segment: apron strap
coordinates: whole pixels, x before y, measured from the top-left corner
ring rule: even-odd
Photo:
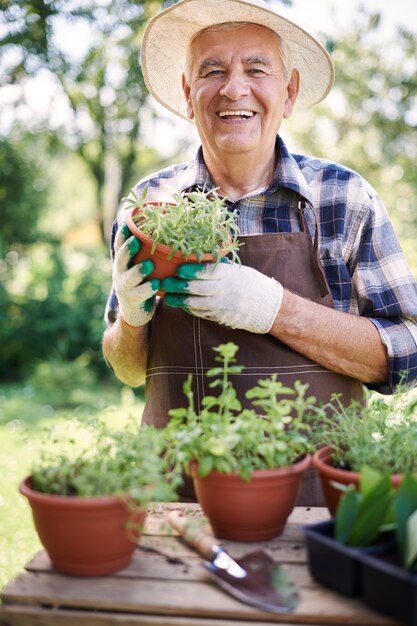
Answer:
[[[319,286],[321,298],[323,298],[329,294],[329,288],[319,257],[319,234],[317,212],[313,204],[309,204],[314,218],[314,231],[312,253],[312,266]],[[298,212],[301,229],[305,232],[310,232],[305,214],[307,207],[307,202],[299,200],[298,203]]]

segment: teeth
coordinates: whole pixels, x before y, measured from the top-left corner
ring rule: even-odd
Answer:
[[[254,112],[253,111],[245,110],[233,111],[235,110],[231,111],[222,111],[217,114],[221,117],[230,116],[241,116],[250,117],[254,116]]]

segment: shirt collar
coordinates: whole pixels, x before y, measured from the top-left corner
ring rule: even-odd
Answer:
[[[208,171],[203,158],[202,147],[200,146],[193,160],[190,161],[182,173],[179,182],[179,189],[181,193],[183,193],[194,190],[197,188],[202,189],[211,189],[215,186]]]
[[[313,196],[310,187],[293,155],[289,152],[282,138],[278,134],[276,141],[276,149],[278,156],[277,165],[273,182],[268,189],[267,192],[275,191],[280,187],[288,188],[304,198],[308,203],[313,204]]]
[[[277,165],[273,181],[263,193],[268,194],[275,192],[281,187],[290,189],[305,199],[308,203],[313,204],[313,198],[312,193],[306,180],[294,157],[290,154],[284,142],[281,137],[277,134],[276,143],[276,149],[278,156]],[[184,193],[198,188],[203,189],[211,189],[215,186],[207,169],[203,158],[202,147],[200,146],[193,160],[190,161],[182,173],[180,179],[179,184],[180,192]]]

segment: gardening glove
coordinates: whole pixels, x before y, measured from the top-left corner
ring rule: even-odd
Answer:
[[[223,262],[216,264],[184,264],[177,269],[177,278],[165,278],[161,285],[166,292],[165,303],[170,306],[181,308],[196,316],[228,326],[260,334],[269,332],[280,308],[283,296],[283,288],[280,283],[250,267],[230,262]]]
[[[148,258],[138,264],[132,266],[133,259],[139,250],[141,245],[138,239],[131,234],[126,224],[122,222],[116,234],[114,246],[115,255],[113,263],[113,285],[118,301],[120,314],[127,325],[135,327],[147,324],[153,316],[156,306],[156,295],[161,282],[157,279],[145,280],[152,272],[154,268],[152,261]]]

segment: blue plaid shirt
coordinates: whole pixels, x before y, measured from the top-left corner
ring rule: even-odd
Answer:
[[[417,380],[417,285],[404,256],[383,203],[371,185],[355,172],[340,165],[323,159],[289,153],[282,139],[278,135],[276,147],[279,159],[272,185],[230,204],[238,216],[238,224],[242,235],[300,231],[297,207],[299,201],[305,202],[307,222],[312,235],[315,221],[310,205],[316,206],[319,222],[319,254],[334,302],[335,310],[368,317],[375,326],[388,350],[389,366],[389,385],[368,386],[382,393],[392,393],[400,381],[413,386]],[[209,189],[214,186],[203,160],[201,148],[192,162],[171,166],[145,178],[135,187],[138,193],[148,186],[148,200],[172,200],[173,194],[193,190],[197,187]],[[118,302],[112,292],[107,305],[107,318],[111,319]],[[113,240],[117,227],[116,222],[113,228]]]

